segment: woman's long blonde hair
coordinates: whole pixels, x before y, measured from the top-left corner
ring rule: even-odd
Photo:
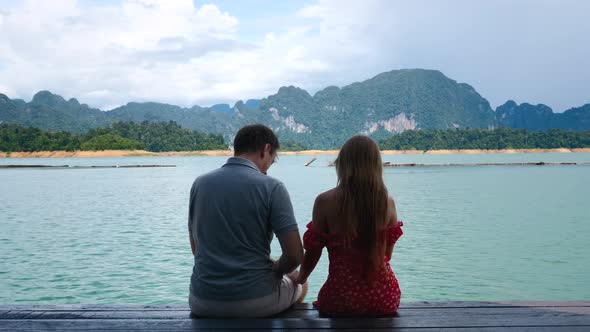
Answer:
[[[383,181],[383,167],[379,149],[376,143],[366,136],[359,135],[351,138],[343,145],[335,162],[338,179],[338,186],[342,194],[340,204],[343,230],[347,245],[351,245],[352,239],[356,236],[355,245],[367,254],[367,278],[370,282],[383,265],[386,244],[383,229],[387,223],[388,193]]]

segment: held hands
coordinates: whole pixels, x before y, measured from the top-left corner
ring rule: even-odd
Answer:
[[[302,285],[306,283],[306,279],[302,278],[303,276],[298,272],[300,271],[294,271],[286,275],[289,278],[297,284],[298,284]]]
[[[302,275],[300,275],[299,271],[293,271],[291,272],[286,274],[287,277],[296,283],[302,285],[306,283],[307,279],[308,278],[302,278]],[[283,275],[280,270],[279,265],[279,261],[277,260],[273,260],[273,265],[272,270],[275,275],[278,279],[282,279]]]

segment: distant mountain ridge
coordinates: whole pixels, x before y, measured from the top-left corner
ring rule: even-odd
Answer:
[[[590,104],[586,104],[580,107],[569,109],[562,113],[554,113],[551,108],[543,104],[533,105],[528,103],[516,104],[514,101],[510,100],[504,104],[496,108],[496,117],[499,125],[506,127],[533,130],[546,130],[555,128],[560,129],[580,131],[590,129]]]
[[[223,134],[229,140],[242,125],[258,122],[267,125],[275,130],[282,140],[296,142],[310,148],[334,148],[339,146],[349,137],[355,134],[366,134],[378,140],[409,129],[491,128],[501,126],[534,130],[546,130],[552,128],[572,130],[590,130],[590,104],[561,113],[555,113],[546,105],[517,104],[511,100],[494,111],[486,100],[472,86],[452,80],[439,71],[420,69],[403,69],[383,73],[362,82],[357,82],[343,87],[329,86],[311,95],[303,89],[292,86],[281,87],[276,93],[260,100],[254,99],[239,101],[232,107],[227,104],[219,104],[208,107],[193,106],[189,108],[154,102],[137,103],[133,102],[106,112],[80,103],[75,99],[66,100],[62,97],[46,91],[38,92],[29,103],[19,99],[11,99],[0,93],[0,122],[12,123],[45,129],[82,133],[92,128],[108,126],[117,121],[148,122],[166,122],[173,121],[184,127],[203,132]]]
[[[438,71],[419,69],[405,69],[383,73],[365,81],[351,84],[340,88],[331,86],[319,91],[312,96],[304,90],[296,87],[281,87],[277,93],[262,100],[257,110],[256,120],[269,125],[283,137],[315,147],[326,148],[339,146],[350,136],[361,133],[380,139],[405,130],[422,128],[435,129],[460,128],[468,127],[477,128],[493,128],[495,124],[494,112],[487,101],[470,86],[450,79]]]
[[[81,104],[75,99],[71,99],[67,101],[61,96],[53,94],[48,91],[40,91],[35,95],[31,101],[27,103],[19,99],[11,100],[6,95],[0,94],[0,122],[12,123],[44,129],[58,130],[74,132],[84,132],[90,129],[110,124],[105,113],[99,109],[91,108],[85,104]]]

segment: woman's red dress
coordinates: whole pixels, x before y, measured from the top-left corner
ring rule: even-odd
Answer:
[[[365,253],[355,248],[354,242],[349,246],[345,246],[342,237],[319,232],[313,228],[310,222],[304,235],[303,240],[304,247],[308,252],[319,254],[324,246],[328,248],[329,260],[329,274],[326,282],[322,287],[314,304],[322,313],[333,315],[389,315],[395,313],[400,304],[401,292],[397,280],[389,263],[391,257],[384,256],[384,264],[372,283],[368,283],[364,269],[367,258]],[[400,220],[396,225],[384,229],[388,245],[393,245],[403,233],[401,228],[403,224]]]

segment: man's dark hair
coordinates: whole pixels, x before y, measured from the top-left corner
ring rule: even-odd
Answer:
[[[255,124],[251,125],[248,125],[241,128],[236,135],[234,139],[234,155],[236,156],[245,153],[252,153],[257,152],[264,148],[265,144],[270,144],[270,151],[271,155],[274,155],[280,147],[278,139],[271,129],[261,124]]]

